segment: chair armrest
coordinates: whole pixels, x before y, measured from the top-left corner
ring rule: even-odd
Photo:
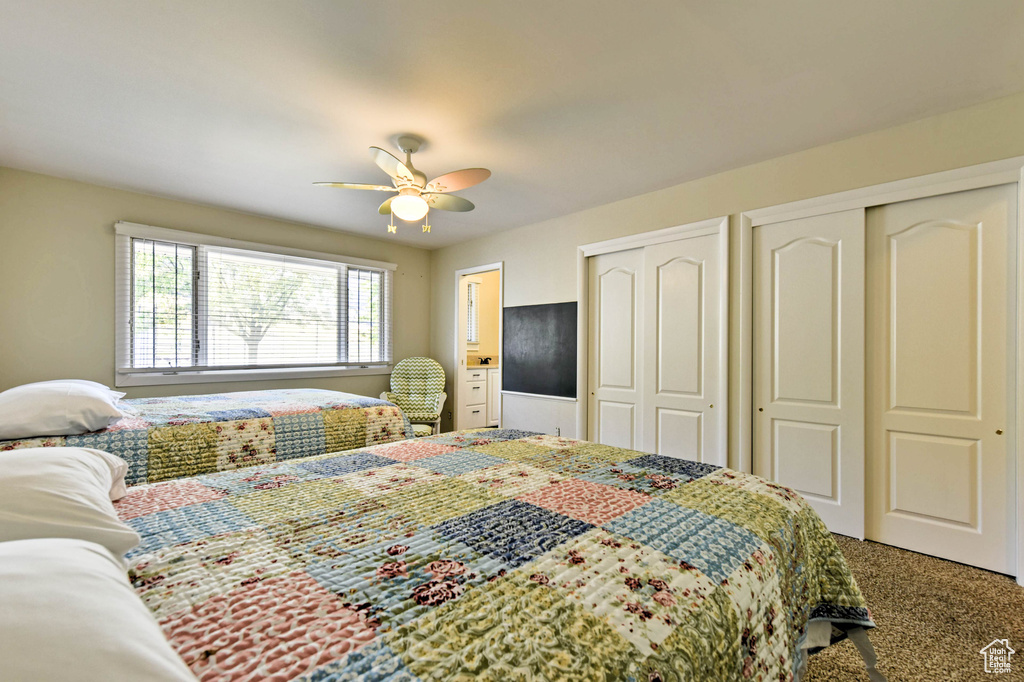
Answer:
[[[440,416],[447,398],[447,394],[444,392],[438,393],[438,398],[435,412]]]

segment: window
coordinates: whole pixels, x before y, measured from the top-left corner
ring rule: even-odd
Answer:
[[[479,282],[471,282],[467,282],[467,343],[474,344],[479,343]]]
[[[246,243],[124,223],[118,223],[119,342],[118,363],[119,385],[180,382],[167,377],[191,377],[189,381],[212,381],[230,378],[265,378],[295,371],[317,373],[375,369],[388,372],[391,358],[391,305],[392,265]]]

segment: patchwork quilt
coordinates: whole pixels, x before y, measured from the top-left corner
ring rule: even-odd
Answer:
[[[812,509],[794,492],[758,478],[717,467],[574,440],[507,430],[485,430],[441,435],[136,487],[116,505],[119,515],[142,535],[142,545],[128,555],[131,580],[177,651],[201,680],[593,680],[675,681],[792,680],[800,666],[809,621],[830,623],[837,638],[849,627],[873,627],[863,599],[832,536]]]
[[[118,406],[129,415],[104,430],[76,436],[60,436],[0,441],[0,450],[28,447],[63,446],[96,448],[115,454],[130,464],[126,482],[130,485],[240,468],[388,442],[412,437],[411,426],[399,408],[384,400],[333,391],[313,389],[270,390],[121,400]]]

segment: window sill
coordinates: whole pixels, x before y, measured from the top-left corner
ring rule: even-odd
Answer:
[[[294,379],[339,377],[388,374],[392,372],[393,364],[353,368],[343,368],[335,367],[298,369],[234,370],[175,373],[141,373],[117,372],[115,376],[115,387],[122,387],[185,384],[242,382],[259,380],[266,381]]]

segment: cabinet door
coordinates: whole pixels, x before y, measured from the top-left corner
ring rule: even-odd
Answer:
[[[487,389],[488,397],[487,403],[488,425],[493,426],[498,426],[500,422],[501,406],[501,378],[500,369],[492,369],[488,371]]]
[[[864,538],[864,335],[865,239],[863,208],[762,226],[753,231],[754,310],[753,473],[798,490],[833,532]]]

